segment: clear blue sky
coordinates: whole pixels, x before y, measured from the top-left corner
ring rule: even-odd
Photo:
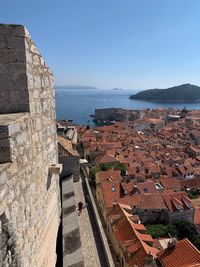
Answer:
[[[0,3],[0,17],[2,23],[9,23],[24,24],[28,29],[34,41],[40,50],[47,63],[54,72],[56,83],[60,85],[67,84],[92,85],[102,88],[120,87],[125,88],[142,88],[167,87],[175,84],[190,83],[200,85],[200,0],[194,0],[79,0],[7,0]]]

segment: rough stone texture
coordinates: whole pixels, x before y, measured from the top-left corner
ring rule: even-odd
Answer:
[[[73,176],[69,176],[64,179],[62,179],[62,211],[63,209],[62,216],[62,222],[63,230],[62,228],[63,238],[63,267],[79,266],[82,267],[84,266],[81,241],[80,232],[78,221],[78,217],[76,209],[76,204],[74,191],[73,184]]]
[[[98,230],[93,228],[94,224],[91,219],[89,214],[89,210],[88,208],[84,208],[81,215],[79,217],[78,215],[78,220],[80,231],[81,241],[83,245],[82,250],[84,261],[86,267],[94,267],[92,266],[99,267],[107,267],[107,266],[106,262],[101,262],[105,260],[105,256],[102,248],[101,247],[101,240],[96,236]],[[76,206],[81,199],[84,203],[84,194],[81,179],[80,181],[73,184],[74,188],[76,204]]]
[[[55,104],[53,83],[53,79],[52,75],[31,39],[27,31],[23,26],[17,25],[1,25],[0,26],[0,240],[10,240],[0,247],[0,266],[46,267],[55,266],[56,258],[56,240],[58,228],[60,221],[60,206],[59,177],[58,172],[52,170],[51,166],[58,163],[57,150],[55,114]]]

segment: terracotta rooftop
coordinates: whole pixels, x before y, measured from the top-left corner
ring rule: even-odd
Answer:
[[[110,170],[106,171],[100,171],[96,173],[96,183],[101,183],[106,181],[110,181],[119,180],[122,178],[120,174],[120,171],[118,170]]]
[[[199,206],[195,206],[194,217],[194,224],[199,225],[200,225],[200,207]]]
[[[193,208],[192,202],[191,201],[188,196],[186,192],[175,192],[173,193],[165,193],[163,194],[163,198],[167,207],[169,211],[173,212],[173,211],[189,209],[189,208]]]
[[[111,212],[110,218],[113,218],[114,213],[116,215],[117,213],[123,215],[117,218],[119,219],[113,224],[113,232],[118,241],[119,246],[121,246],[123,252],[127,262],[128,266],[133,267],[136,262],[138,267],[142,267],[147,263],[149,252],[155,258],[158,251],[157,249],[150,246],[149,247],[149,243],[153,243],[153,240],[151,236],[146,234],[141,233],[138,231],[145,231],[145,227],[142,225],[136,224],[131,221],[128,214],[127,213],[122,207],[128,208],[127,207],[127,205],[125,205],[117,204],[115,210]],[[136,229],[137,227],[141,229]]]
[[[141,197],[142,204],[141,202],[141,208],[144,209],[152,209],[150,210],[156,209],[154,210],[161,209],[167,209],[167,208],[163,199],[162,195],[156,194],[158,195],[143,195],[139,196]]]
[[[180,182],[182,187],[190,189],[195,189],[200,188],[200,180],[199,178],[195,178],[193,179],[183,180]]]
[[[160,181],[161,184],[164,188],[169,189],[175,189],[173,190],[177,189],[176,190],[181,188],[180,182],[175,177],[173,178],[161,178]]]
[[[173,247],[172,248],[168,248],[157,253],[158,258],[160,261],[163,267],[185,267],[200,266],[200,252],[188,239],[184,239],[180,241]]]
[[[153,181],[152,180],[148,180],[145,182],[137,183],[137,185],[139,192],[141,195],[152,194],[156,194],[158,193],[155,185]]]
[[[115,163],[119,162],[118,160],[113,157],[110,156],[106,154],[102,155],[100,155],[95,158],[95,163],[98,164],[111,163]]]

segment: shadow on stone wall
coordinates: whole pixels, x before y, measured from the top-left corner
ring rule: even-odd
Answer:
[[[20,263],[20,261],[18,255],[16,251],[15,240],[14,234],[12,232],[11,228],[8,223],[8,218],[7,220],[6,216],[4,212],[0,217],[0,266],[21,266]]]

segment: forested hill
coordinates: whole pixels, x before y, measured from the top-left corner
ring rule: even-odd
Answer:
[[[164,89],[151,89],[142,91],[130,96],[130,99],[157,102],[170,102],[189,103],[200,102],[200,87],[195,85],[187,84],[182,84],[184,85],[175,86],[170,88]]]

